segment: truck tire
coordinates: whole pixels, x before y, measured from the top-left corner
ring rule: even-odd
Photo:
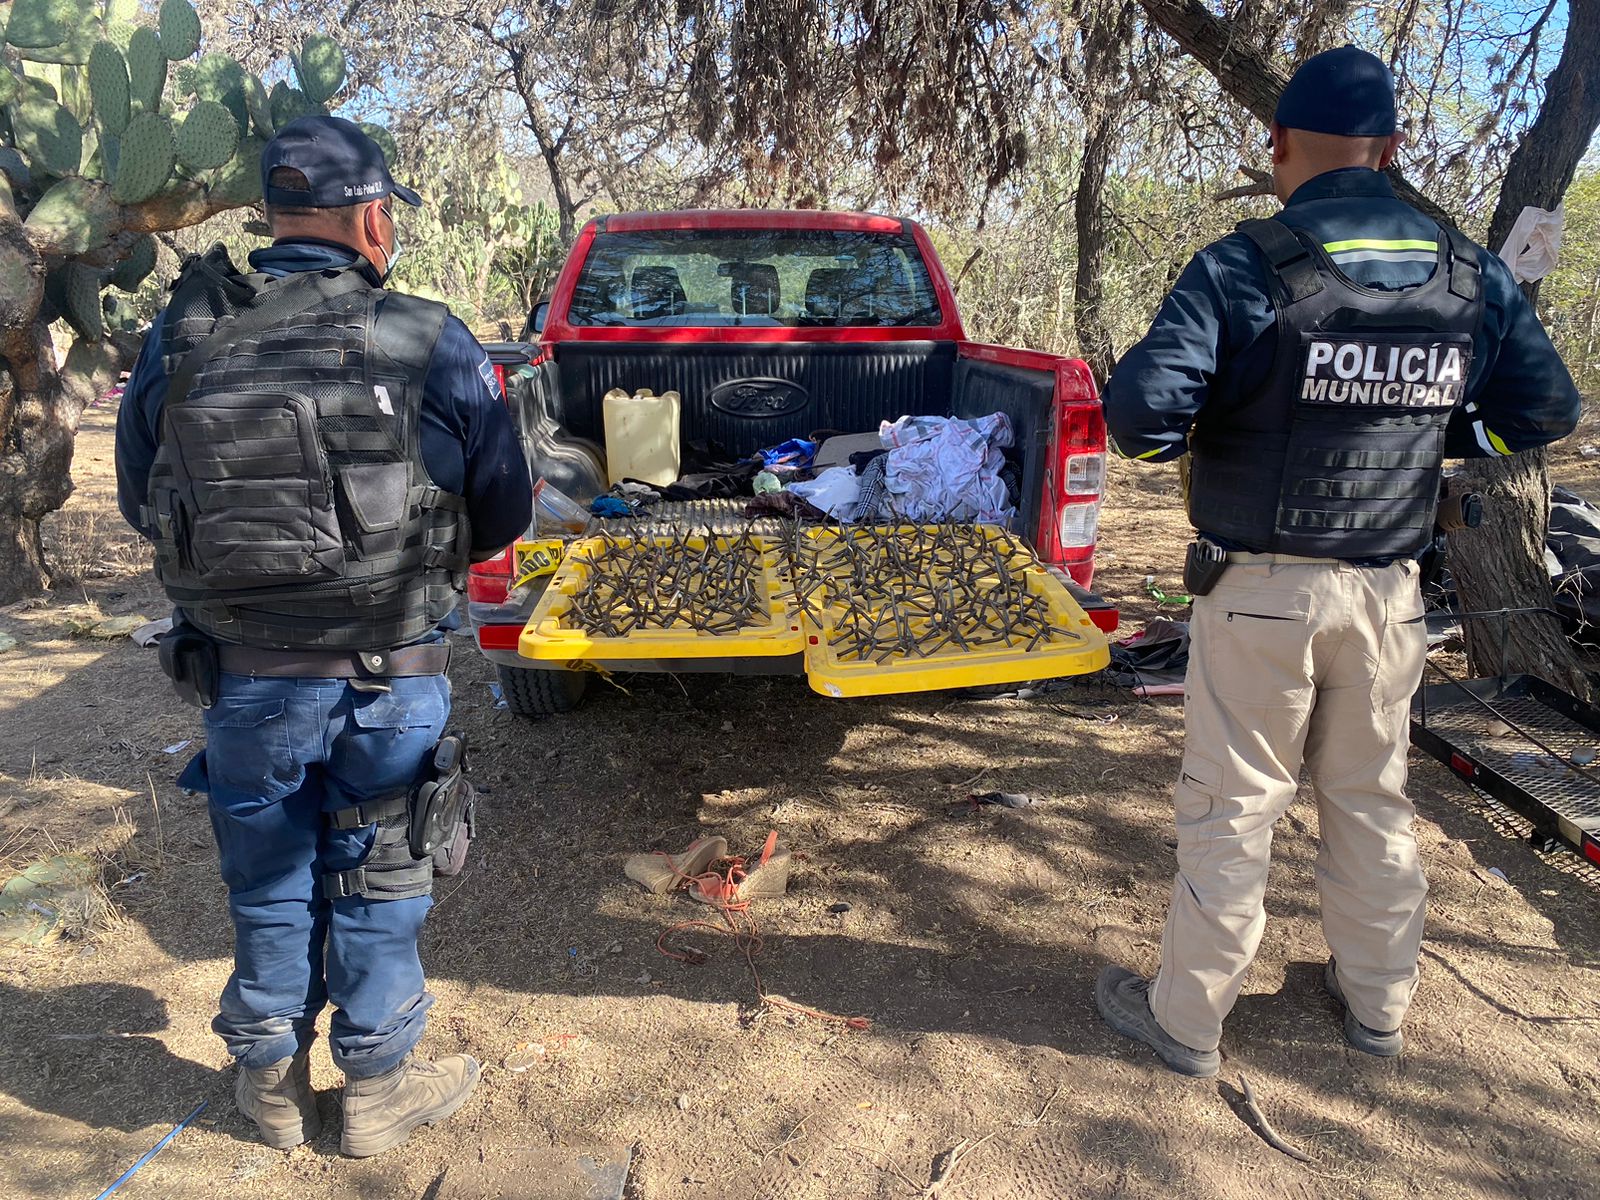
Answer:
[[[580,706],[587,689],[589,673],[580,671],[528,669],[498,665],[497,669],[503,696],[510,711],[518,716],[536,718],[571,712]]]

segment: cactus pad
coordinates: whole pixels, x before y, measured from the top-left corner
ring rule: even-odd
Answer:
[[[274,135],[275,127],[272,118],[271,105],[267,91],[259,79],[252,75],[247,75],[244,82],[243,91],[248,112],[256,132],[262,137],[270,139]]]
[[[95,115],[102,129],[114,136],[120,135],[130,120],[130,84],[125,60],[120,50],[108,40],[96,44],[91,52],[88,68],[88,82]]]
[[[313,103],[301,90],[284,87],[281,91],[275,87],[272,98],[272,119],[275,127],[279,132],[288,124],[299,117],[324,114],[324,110],[320,105]]]
[[[153,113],[158,110],[166,82],[168,66],[166,56],[156,33],[150,29],[141,27],[135,31],[130,40],[127,55],[132,100],[142,112]]]
[[[171,123],[164,117],[151,113],[142,113],[131,120],[121,139],[121,151],[112,190],[116,199],[126,204],[139,203],[153,195],[165,184],[172,171],[176,154]]]
[[[0,105],[7,105],[13,102],[20,93],[22,84],[18,76],[4,66],[0,64]]]
[[[33,169],[54,175],[68,175],[77,172],[82,160],[82,128],[68,110],[56,102],[49,87],[31,79],[26,81],[21,95],[11,108],[12,124],[18,147],[26,154]]]
[[[199,47],[202,32],[199,17],[189,0],[163,0],[158,15],[158,26],[162,45],[168,58],[174,62],[192,56]]]
[[[71,30],[68,22],[70,6],[55,0],[14,0],[10,20],[5,29],[5,41],[20,49],[43,49],[56,46],[67,39]]]
[[[135,292],[140,284],[153,270],[157,261],[157,246],[153,236],[145,235],[134,242],[125,259],[117,265],[110,277],[110,284],[125,292]]]
[[[266,143],[254,135],[241,138],[234,156],[217,174],[210,186],[210,193],[229,203],[240,205],[254,204],[262,199],[262,185],[260,159]]]
[[[337,41],[324,35],[311,35],[303,43],[300,55],[294,59],[295,70],[301,84],[301,89],[314,104],[323,104],[336,92],[346,79],[346,65],[344,51]]]
[[[239,143],[239,130],[234,116],[225,105],[212,100],[200,100],[176,130],[176,154],[184,165],[196,170],[209,170],[223,166],[232,158]]]
[[[70,326],[88,341],[98,341],[105,333],[100,293],[104,277],[98,270],[78,262],[68,262],[49,274],[46,279],[46,292]]]
[[[106,244],[119,227],[118,206],[102,184],[74,177],[62,180],[51,187],[36,204],[27,218],[26,228],[37,236],[46,239],[52,253],[70,256],[80,255]]]
[[[203,100],[220,101],[231,91],[242,86],[245,78],[245,72],[238,62],[230,56],[219,53],[207,53],[194,64],[193,91]]]
[[[398,156],[398,149],[393,137],[385,127],[365,122],[361,122],[360,127],[365,134],[378,144],[384,156],[387,165],[392,171]]]

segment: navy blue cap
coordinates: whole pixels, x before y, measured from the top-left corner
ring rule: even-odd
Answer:
[[[1273,119],[1286,128],[1350,137],[1385,137],[1397,132],[1397,118],[1393,75],[1378,57],[1351,44],[1312,56],[1294,74],[1281,94]]]
[[[325,208],[349,206],[393,195],[411,206],[421,206],[420,196],[413,190],[396,184],[390,176],[382,148],[355,123],[333,116],[305,116],[288,123],[265,147],[260,158],[265,203],[277,207],[308,207]],[[273,169],[286,166],[302,172],[309,182],[309,190],[274,187],[268,182]]]

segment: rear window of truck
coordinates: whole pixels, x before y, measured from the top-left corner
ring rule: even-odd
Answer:
[[[940,309],[919,250],[910,235],[831,230],[769,231],[668,230],[596,234],[578,279],[567,318],[572,325],[621,327],[800,326],[851,327],[934,325],[940,321]]]

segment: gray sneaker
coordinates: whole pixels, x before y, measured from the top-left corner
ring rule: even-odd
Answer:
[[[436,1124],[454,1114],[467,1100],[479,1079],[480,1064],[469,1055],[451,1055],[434,1062],[411,1056],[386,1075],[361,1080],[347,1079],[343,1099],[344,1124],[340,1151],[347,1156],[361,1158],[381,1153],[402,1143],[417,1127]]]
[[[308,1046],[296,1055],[261,1068],[240,1068],[235,1085],[236,1104],[239,1111],[255,1123],[265,1144],[276,1149],[288,1149],[315,1138],[321,1131],[321,1121],[310,1079]]]
[[[1351,1011],[1337,979],[1335,960],[1331,956],[1325,967],[1323,979],[1327,992],[1344,1010],[1343,1028],[1346,1039],[1353,1047],[1365,1053],[1380,1057],[1395,1057],[1401,1054],[1403,1047],[1403,1036],[1399,1029],[1387,1032],[1376,1030],[1360,1022]]]
[[[1217,1075],[1220,1068],[1219,1050],[1198,1051],[1181,1044],[1164,1031],[1154,1017],[1149,1004],[1150,981],[1121,966],[1111,965],[1102,970],[1096,982],[1096,1002],[1103,1019],[1118,1033],[1148,1045],[1172,1071],[1191,1077],[1211,1077]]]

